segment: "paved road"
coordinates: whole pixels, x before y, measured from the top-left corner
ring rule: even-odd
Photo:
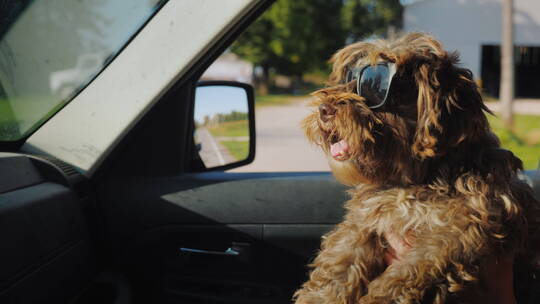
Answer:
[[[520,114],[540,115],[540,99],[515,99],[514,102],[514,109],[515,113]],[[501,106],[499,102],[490,102],[485,104],[494,112],[498,112]]]
[[[201,145],[201,149],[199,152],[199,154],[204,163],[206,167],[214,167],[224,165],[228,163],[234,162],[235,160],[226,148],[217,140],[210,133],[206,128],[202,127],[197,129],[196,135]]]
[[[300,121],[310,113],[311,109],[306,104],[308,99],[285,106],[269,106],[256,109],[256,125],[257,133],[256,156],[255,160],[252,164],[239,168],[231,170],[233,172],[266,172],[289,171],[329,171],[326,159],[323,155],[319,148],[312,145],[306,140],[303,131],[300,127]]]

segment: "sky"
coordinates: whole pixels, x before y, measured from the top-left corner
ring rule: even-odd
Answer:
[[[411,4],[415,2],[420,1],[421,0],[400,0],[400,2],[402,5],[406,5]]]
[[[195,120],[201,123],[206,115],[210,117],[218,113],[226,114],[234,111],[246,113],[248,112],[247,92],[242,88],[225,86],[205,86],[196,88],[195,103]]]

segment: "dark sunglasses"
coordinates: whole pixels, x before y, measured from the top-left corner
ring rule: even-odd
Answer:
[[[378,63],[374,65],[369,65],[360,67],[356,67],[348,70],[345,79],[345,83],[348,83],[352,81],[356,81],[356,93],[366,99],[366,105],[370,108],[374,109],[382,106],[385,104],[393,77],[396,72],[395,64],[391,62],[384,62],[382,63]]]

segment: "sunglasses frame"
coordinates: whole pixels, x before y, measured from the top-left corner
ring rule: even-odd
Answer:
[[[352,78],[349,82],[356,78],[356,90],[358,95],[362,97],[360,89],[361,89],[360,82],[363,73],[368,67],[379,66],[384,66],[388,68],[389,74],[388,86],[387,90],[383,99],[379,104],[372,106],[367,105],[371,109],[382,107],[386,102],[390,89],[393,78],[396,73],[396,67],[395,63],[391,62],[380,62],[374,65],[370,64],[353,68],[348,71],[347,74],[351,72]]]

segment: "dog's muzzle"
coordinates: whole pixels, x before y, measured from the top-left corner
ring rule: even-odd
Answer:
[[[324,103],[319,106],[319,110],[320,118],[323,122],[327,122],[336,112],[336,108],[334,106],[327,104]]]

